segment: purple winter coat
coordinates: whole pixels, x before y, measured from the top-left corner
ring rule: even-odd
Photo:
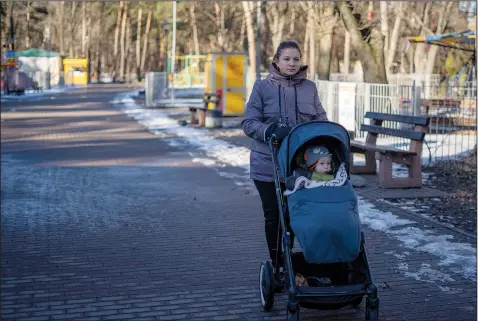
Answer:
[[[250,178],[254,180],[269,182],[274,182],[272,158],[270,154],[268,145],[265,141],[265,131],[269,124],[281,120],[282,123],[286,123],[293,127],[298,124],[316,120],[328,120],[326,113],[320,102],[316,84],[306,78],[308,66],[302,66],[297,74],[290,76],[286,76],[282,74],[276,69],[275,64],[271,64],[269,70],[269,74],[266,79],[256,81],[246,107],[245,116],[242,122],[242,128],[245,134],[254,139],[251,146],[250,163]]]

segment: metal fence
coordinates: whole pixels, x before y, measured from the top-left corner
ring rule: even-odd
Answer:
[[[440,160],[457,160],[464,154],[472,150],[476,143],[477,116],[476,111],[476,83],[471,83],[464,87],[456,87],[444,92],[440,86],[430,86],[426,87],[418,86],[358,83],[348,84],[339,82],[317,81],[320,99],[331,120],[337,122],[343,122],[340,118],[341,108],[340,100],[345,95],[350,95],[354,105],[354,131],[358,140],[364,140],[367,133],[360,130],[362,124],[368,124],[368,120],[363,118],[366,112],[372,111],[404,115],[418,115],[429,116],[431,120],[429,130],[425,138],[425,145],[422,156],[425,164]],[[378,143],[402,149],[409,149],[409,141],[400,138],[380,135]],[[384,122],[384,126],[399,129],[411,128],[408,125],[389,122]],[[343,91],[344,87],[348,91]]]
[[[145,101],[146,107],[152,108],[155,107],[178,107],[189,106],[202,103],[202,96],[204,92],[204,80],[199,80],[204,74],[192,74],[188,76],[177,74],[173,76],[164,72],[147,72],[145,78]]]

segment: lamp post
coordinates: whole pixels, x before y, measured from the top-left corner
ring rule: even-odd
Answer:
[[[164,30],[165,44],[165,57],[164,66],[164,70],[167,74],[168,70],[167,68],[168,60],[168,40],[169,26],[169,22],[166,20],[165,19],[162,25]]]
[[[46,86],[47,89],[51,89],[51,32],[50,25],[48,25],[47,27],[46,25],[45,32],[46,42],[48,53],[48,69],[47,73]]]

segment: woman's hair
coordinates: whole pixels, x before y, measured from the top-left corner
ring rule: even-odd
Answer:
[[[302,54],[298,44],[294,41],[284,41],[279,44],[279,45],[274,56],[274,60],[279,58],[283,50],[289,48],[294,48],[298,50],[301,57]]]

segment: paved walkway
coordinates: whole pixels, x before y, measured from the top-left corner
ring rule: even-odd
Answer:
[[[213,168],[194,163],[185,149],[170,146],[121,113],[109,102],[118,91],[125,91],[125,87],[103,85],[56,95],[54,99],[31,102],[10,102],[2,105],[2,141],[1,312],[2,320],[81,320],[138,319],[150,320],[199,319],[220,320],[237,319],[285,319],[285,296],[278,296],[272,313],[262,312],[258,293],[258,265],[267,255],[263,230],[263,221],[258,197],[236,186],[230,179],[217,175]],[[378,286],[385,282],[390,286],[380,290],[381,320],[476,320],[476,284],[456,276],[439,280],[442,275],[450,275],[448,268],[440,265],[437,257],[422,252],[398,247],[397,240],[384,233],[364,228],[373,273]],[[301,310],[302,320],[364,320],[363,304],[359,310],[348,308],[337,311]],[[398,268],[406,263],[409,271],[433,270],[438,280],[417,280]],[[436,225],[435,230],[447,234],[452,233]],[[431,226],[429,222],[417,221],[417,225]],[[464,240],[459,234],[454,234],[455,241]],[[388,210],[383,203],[377,209]]]

